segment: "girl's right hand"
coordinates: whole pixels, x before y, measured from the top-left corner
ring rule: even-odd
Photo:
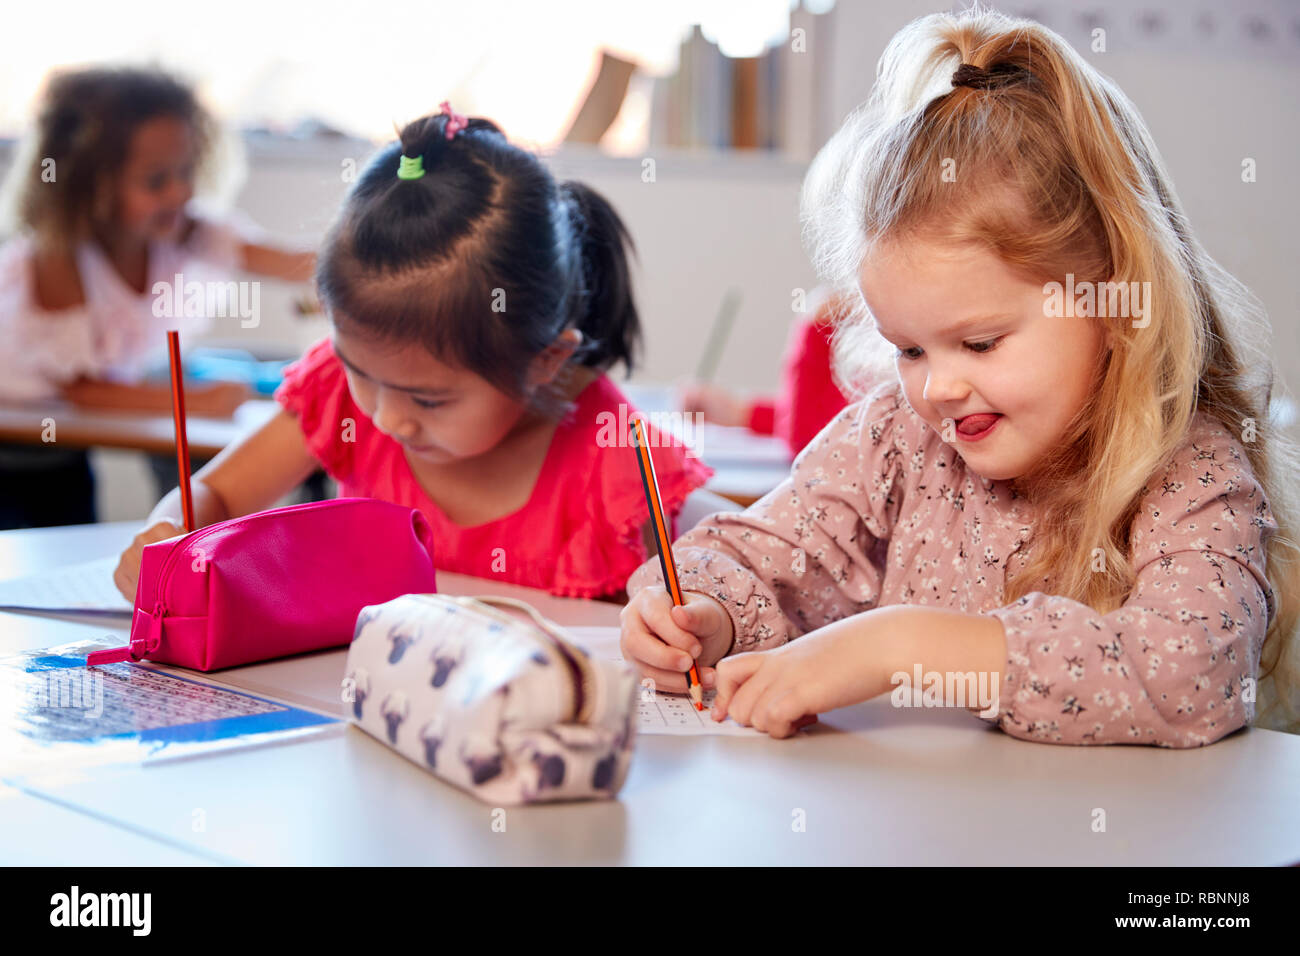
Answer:
[[[135,536],[130,546],[123,552],[113,577],[115,585],[128,601],[134,602],[141,563],[143,549],[145,545],[186,534],[184,529],[167,520],[161,520],[150,526]]]
[[[687,673],[693,660],[704,689],[715,687],[716,674],[713,666],[732,648],[733,630],[730,615],[718,601],[702,593],[690,591],[684,592],[685,606],[675,607],[666,589],[657,585],[648,587],[637,593],[621,612],[621,649],[624,659],[635,666],[642,677],[653,679],[656,689],[671,693],[686,693],[688,689]]]

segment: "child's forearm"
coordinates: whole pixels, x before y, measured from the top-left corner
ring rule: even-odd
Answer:
[[[205,482],[198,478],[191,480],[191,489],[196,529],[231,518],[223,501]],[[146,527],[161,521],[168,521],[180,527],[184,526],[182,501],[179,486],[167,494],[155,505],[146,522]]]
[[[242,247],[243,266],[247,271],[261,275],[293,282],[305,282],[311,279],[315,269],[316,253],[312,250],[293,250],[248,243]]]
[[[1001,687],[1008,650],[1003,625],[998,618],[908,605],[897,605],[880,608],[844,619],[821,629],[825,632],[842,629],[856,632],[862,662],[863,680],[861,699],[866,700],[890,691],[899,683],[892,679],[898,673],[906,674],[909,682],[913,680],[918,664],[926,682],[929,674],[964,674],[986,675],[984,686]],[[947,692],[958,683],[945,678],[939,681],[945,704],[954,705],[961,702],[947,699]],[[985,703],[964,701],[972,709],[984,709]]]

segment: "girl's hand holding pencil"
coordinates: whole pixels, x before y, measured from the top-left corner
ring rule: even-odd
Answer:
[[[671,693],[686,693],[688,689],[687,673],[694,662],[704,689],[711,689],[715,683],[714,665],[728,653],[733,643],[732,623],[729,614],[717,601],[699,592],[684,591],[685,603],[675,607],[666,587],[652,586],[641,590],[621,611],[621,649],[624,659],[636,666],[642,677],[653,679],[656,690]]]
[[[671,633],[671,628],[703,629],[713,639],[724,629],[728,634],[732,630],[729,616],[719,603],[716,610],[695,610],[690,607],[687,594],[680,587],[669,537],[669,524],[665,515],[645,424],[638,414],[629,424],[629,437],[637,457],[648,509],[654,530],[654,538],[665,585],[664,591],[669,603],[669,611],[656,614],[653,607],[648,609],[661,633]],[[686,690],[697,710],[703,711],[704,680],[694,659],[703,653],[704,647],[693,640],[680,649],[690,651],[690,656],[668,653],[642,641],[642,652],[655,654],[670,667],[676,662],[681,664],[685,672]],[[672,672],[659,667],[665,677],[672,677]],[[707,601],[718,604],[706,596],[698,595]]]
[[[114,583],[127,600],[133,601],[135,596],[144,546],[186,534],[185,528],[169,520],[159,520],[135,535],[129,547],[124,551],[114,572]]]
[[[654,680],[656,692],[687,693],[687,671],[693,659],[705,690],[718,690],[711,715],[715,721],[731,718],[777,737],[785,737],[817,721],[816,712],[845,704],[858,691],[843,666],[843,649],[832,639],[811,640],[807,638],[773,651],[746,653],[725,659],[735,642],[731,617],[719,602],[701,592],[683,591],[684,604],[675,606],[666,588],[655,585],[641,589],[621,612],[622,630],[620,645],[624,659],[636,666],[642,677]],[[830,691],[830,696],[807,693],[809,686]],[[787,717],[784,713],[792,708],[800,713]]]

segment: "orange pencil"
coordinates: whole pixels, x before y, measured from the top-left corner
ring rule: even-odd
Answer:
[[[178,468],[178,481],[181,493],[185,531],[192,532],[195,528],[190,476],[190,461],[187,438],[183,380],[178,331],[171,330],[167,332]]]
[[[658,484],[642,420],[634,417],[629,425],[634,446],[637,452],[640,471],[649,510],[654,524],[656,540],[665,585],[675,606],[684,605],[669,541],[668,528],[663,514]],[[702,688],[696,666],[693,661],[688,673],[688,685],[690,697],[697,710],[703,711]]]

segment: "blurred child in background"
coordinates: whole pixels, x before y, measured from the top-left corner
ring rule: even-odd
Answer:
[[[44,95],[34,132],[16,159],[3,190],[18,222],[17,234],[0,247],[0,334],[6,346],[0,356],[0,401],[34,403],[60,398],[96,407],[166,410],[171,407],[169,386],[144,382],[146,370],[165,353],[164,329],[180,327],[185,338],[205,328],[205,319],[158,314],[157,282],[171,290],[179,273],[184,283],[231,280],[238,269],[297,282],[310,278],[315,254],[280,250],[262,243],[251,222],[202,213],[191,204],[197,174],[209,158],[217,129],[188,86],[157,70],[95,68],[54,75]],[[54,445],[0,445],[0,529],[95,521],[94,482],[86,452],[59,448]],[[247,394],[242,384],[187,385],[188,412],[228,417]]]
[[[782,363],[781,387],[777,397],[746,398],[722,387],[710,385],[690,385],[683,390],[680,399],[684,412],[700,412],[707,421],[726,426],[744,427],[760,435],[774,435],[785,442],[793,458],[849,401],[833,376],[833,339],[837,315],[845,309],[842,300],[823,287],[812,292],[811,316],[798,320],[792,327]]]

